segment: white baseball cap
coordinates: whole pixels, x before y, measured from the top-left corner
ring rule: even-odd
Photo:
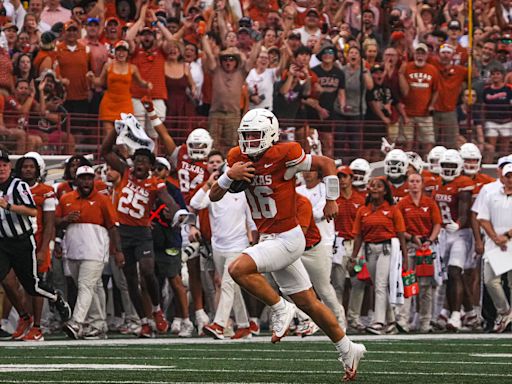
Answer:
[[[508,175],[507,174],[512,172],[512,163],[509,163],[507,164],[503,167],[502,174],[504,176]]]
[[[76,177],[78,177],[84,175],[95,175],[95,172],[93,168],[89,166],[82,166],[78,168],[76,172]]]
[[[497,164],[499,168],[501,168],[508,164],[512,163],[512,155],[507,155],[509,156],[504,156],[500,158],[499,159]]]
[[[164,157],[157,157],[155,162],[160,164],[167,168],[170,172],[171,169],[171,166],[168,160]]]

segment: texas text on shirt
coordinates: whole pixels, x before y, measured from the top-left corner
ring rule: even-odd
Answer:
[[[306,156],[300,144],[293,142],[277,143],[269,148],[261,158],[253,163],[255,170],[255,176],[251,185],[245,191],[251,210],[253,219],[260,233],[268,234],[285,232],[297,227],[295,180],[291,177],[284,177],[288,171],[305,161]],[[246,162],[250,161],[249,157],[241,153],[240,147],[233,147],[227,155],[228,166],[232,167],[234,163],[241,161]]]
[[[438,206],[432,198],[422,195],[418,205],[416,205],[410,195],[400,200],[397,207],[402,213],[407,230],[407,232],[413,236],[418,236],[422,237],[431,235],[434,224],[442,224],[441,214]]]
[[[0,238],[12,238],[27,237],[33,234],[33,219],[27,216],[14,213],[4,209],[0,209]],[[36,206],[28,184],[16,178],[10,177],[4,184],[0,185],[0,198],[6,199],[8,203],[15,205],[22,205],[31,208],[36,208]]]
[[[207,170],[207,165],[206,161],[200,161],[191,159],[188,154],[187,149],[187,145],[183,144],[175,149],[171,155],[170,160],[173,168],[178,170],[179,186],[187,204],[189,204],[193,196],[210,176]]]
[[[401,213],[396,206],[392,206],[386,201],[374,210],[368,206],[363,206],[357,213],[354,225],[354,235],[358,235],[361,234],[364,241],[370,243],[378,243],[390,240],[397,236],[397,232],[405,232],[405,225],[403,217]]]
[[[108,247],[109,241],[108,230],[115,226],[117,223],[116,213],[109,197],[93,190],[87,198],[82,198],[77,191],[65,194],[60,200],[56,212],[56,217],[65,217],[70,213],[76,211],[81,212],[78,221],[72,223],[68,226],[64,240],[67,250],[66,257],[73,260],[85,260],[92,257],[96,260],[97,257],[101,257],[103,261],[107,261],[109,256]]]

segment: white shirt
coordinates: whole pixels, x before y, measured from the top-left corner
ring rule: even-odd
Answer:
[[[511,229],[512,229],[512,196],[507,196],[504,191],[504,186],[498,189],[494,189],[486,194],[479,207],[477,219],[486,220],[490,221],[496,233],[501,234]],[[485,245],[486,251],[496,246],[494,242],[487,236]]]
[[[264,95],[264,100],[262,100],[260,104],[255,104],[250,100],[249,109],[257,108],[264,108],[272,110],[273,100],[273,96],[274,84],[277,80],[277,75],[276,77],[277,69],[275,68],[268,68],[261,74],[257,73],[256,68],[252,68],[246,79],[246,82],[248,86],[249,94],[257,94],[261,96]]]
[[[479,214],[481,206],[487,194],[495,192],[500,190],[503,185],[499,179],[498,179],[493,182],[487,184],[482,187],[473,204],[471,209],[473,213]]]
[[[313,33],[312,34],[306,31],[305,27],[304,26],[300,28],[294,30],[295,33],[299,33],[301,37],[301,42],[303,45],[307,45],[307,43],[310,37],[312,36],[316,36],[320,38],[321,34],[321,29],[319,28]]]
[[[333,246],[335,237],[334,221],[326,222],[323,211],[326,203],[326,188],[324,183],[321,182],[310,190],[303,185],[296,188],[297,193],[301,194],[309,199],[313,207],[313,216],[322,238],[321,244]]]
[[[256,226],[252,219],[250,209],[244,192],[236,193],[226,193],[221,201],[211,202],[209,195],[210,191],[206,192],[201,188],[193,197],[190,202],[190,206],[197,210],[208,208],[212,235],[212,248],[217,251],[222,252],[241,252],[249,246],[248,230],[256,230]]]
[[[202,105],[202,88],[204,80],[204,76],[201,59],[197,59],[197,60],[190,63],[190,70],[191,76],[196,86],[196,93],[195,98],[196,96]]]

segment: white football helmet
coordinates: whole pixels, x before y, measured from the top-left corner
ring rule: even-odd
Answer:
[[[441,170],[440,174],[441,178],[445,181],[452,181],[461,174],[463,167],[463,160],[460,154],[457,150],[453,149],[447,149],[443,154],[440,159],[439,164]]]
[[[409,159],[407,155],[403,150],[399,149],[392,149],[386,156],[384,162],[384,172],[386,176],[393,178],[397,178],[406,175],[409,163]]]
[[[187,138],[186,143],[188,156],[193,160],[202,161],[200,160],[205,160],[212,149],[213,144],[213,140],[208,131],[202,128],[196,128],[191,132]]]
[[[368,161],[362,158],[357,158],[350,163],[349,167],[353,172],[352,184],[356,187],[363,187],[367,185],[370,179],[371,171],[370,165]]]
[[[427,157],[427,162],[429,166],[429,170],[433,173],[436,174],[440,174],[441,170],[439,166],[439,161],[444,152],[447,150],[444,146],[434,146],[436,147],[432,148]]]
[[[239,140],[239,144],[242,153],[249,155],[258,155],[264,152],[279,140],[279,123],[275,115],[269,110],[261,108],[257,108],[248,111],[243,117],[238,128]]]
[[[463,167],[465,174],[470,175],[474,175],[479,171],[481,166],[482,156],[480,151],[476,145],[472,143],[464,143],[460,148],[459,152],[463,160]],[[472,162],[467,162],[467,160],[472,160]]]
[[[413,167],[418,174],[421,174],[423,170],[424,164],[424,163],[420,155],[415,152],[410,151],[406,153],[409,159],[409,165]]]
[[[25,158],[31,158],[35,160],[39,168],[40,177],[43,181],[46,175],[46,165],[44,160],[40,154],[36,152],[28,152],[22,156]]]

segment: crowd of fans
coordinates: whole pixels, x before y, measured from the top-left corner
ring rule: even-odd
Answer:
[[[435,142],[451,147],[469,140],[486,153],[486,161],[492,161],[496,149],[506,155],[510,139],[512,63],[512,6],[508,0],[474,2],[473,31],[468,31],[468,9],[464,1],[375,1],[301,0],[280,2],[276,0],[189,1],[181,2],[133,0],[28,1],[9,0],[0,3],[0,63],[3,69],[0,78],[0,135],[14,151],[41,150],[46,153],[74,153],[75,146],[101,141],[121,112],[133,113],[147,123],[140,99],[145,96],[152,96],[160,119],[168,118],[167,126],[173,133],[206,124],[220,150],[236,143],[235,129],[242,112],[255,107],[271,109],[286,127],[295,127],[298,139],[307,136],[310,128],[318,129],[325,153],[340,157],[357,150],[378,158],[377,148],[381,137],[426,154]],[[98,118],[105,130],[98,135]]]

